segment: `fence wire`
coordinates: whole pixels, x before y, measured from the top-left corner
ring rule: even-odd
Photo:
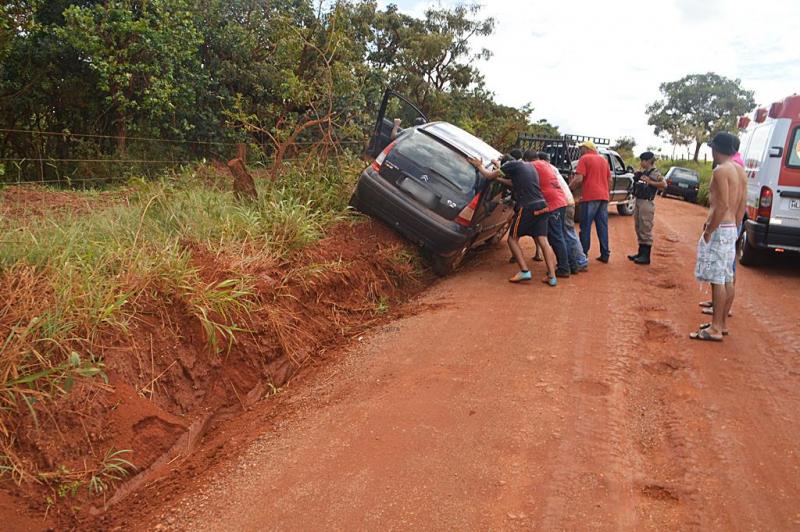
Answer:
[[[244,143],[231,141],[191,140],[137,136],[122,136],[64,131],[54,131],[13,128],[0,128],[0,184],[60,184],[65,185],[124,181],[131,176],[154,177],[167,170],[205,161],[226,161],[235,158]],[[343,156],[338,152],[345,152],[351,157],[361,152],[364,146],[363,141],[344,139],[328,146],[327,152],[322,154],[325,159],[340,160]],[[317,141],[301,140],[292,144],[289,151],[283,155],[283,161],[310,160],[316,155],[312,148],[321,144]],[[274,165],[274,155],[269,152],[271,145],[248,150],[247,163],[256,166]],[[108,165],[121,166],[121,169],[112,169]],[[119,144],[124,139],[124,150]]]

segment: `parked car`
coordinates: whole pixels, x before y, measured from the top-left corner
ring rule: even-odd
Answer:
[[[672,166],[665,176],[667,186],[665,190],[658,192],[663,196],[675,196],[694,203],[697,201],[699,189],[699,175],[697,171],[685,168]]]
[[[744,236],[741,240],[740,261],[745,266],[757,265],[767,253],[782,252],[800,252],[800,96],[794,95],[772,104],[770,108],[758,108],[751,117],[740,117],[739,127],[742,131],[740,152],[743,156],[748,179],[747,204],[744,228]]]
[[[628,216],[634,213],[635,199],[633,195],[634,169],[630,166],[626,166],[620,154],[608,147],[610,140],[605,138],[573,135],[564,135],[560,137],[540,137],[523,133],[518,136],[516,146],[522,149],[532,149],[546,152],[550,155],[551,163],[556,166],[564,177],[568,179],[573,175],[580,156],[579,144],[589,139],[598,146],[598,153],[606,158],[613,176],[609,191],[609,206],[615,206],[619,215]]]
[[[350,201],[351,207],[383,221],[420,246],[437,274],[445,275],[457,268],[470,249],[487,242],[498,243],[507,231],[513,214],[513,205],[509,190],[500,183],[485,180],[467,160],[469,156],[488,161],[501,158],[500,152],[475,136],[447,122],[428,122],[424,114],[404,97],[389,90],[384,95],[367,153],[375,159],[361,174]],[[392,139],[393,119],[400,116],[404,124],[419,124],[402,130]]]

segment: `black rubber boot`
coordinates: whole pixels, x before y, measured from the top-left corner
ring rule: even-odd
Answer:
[[[628,259],[632,261],[634,261],[640,257],[643,253],[643,248],[644,246],[640,244],[639,247],[637,254],[633,255],[628,255]]]
[[[651,245],[644,245],[641,254],[633,261],[637,264],[642,265],[649,265],[651,261],[650,260],[651,251],[652,247]]]

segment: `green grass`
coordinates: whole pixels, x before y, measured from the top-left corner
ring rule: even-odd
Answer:
[[[0,472],[15,471],[16,464],[9,451],[14,438],[10,417],[29,411],[34,414],[36,404],[68,392],[76,379],[103,376],[103,363],[91,350],[99,334],[112,330],[125,332],[142,304],[152,300],[178,301],[201,323],[210,351],[222,353],[230,348],[242,326],[236,322],[254,306],[252,281],[245,272],[251,262],[275,263],[321,237],[326,226],[343,218],[347,202],[360,162],[353,160],[340,167],[316,167],[302,173],[288,168],[276,183],[258,178],[259,201],[242,203],[234,199],[229,174],[210,181],[207,171],[188,170],[156,181],[130,180],[119,194],[125,199],[108,206],[97,202],[91,211],[74,214],[64,211],[33,218],[0,218],[0,301],[0,337]],[[208,281],[194,259],[197,250],[234,259],[225,278]],[[86,198],[97,197],[88,191]]]

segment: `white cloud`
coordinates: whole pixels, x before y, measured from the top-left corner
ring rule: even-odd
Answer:
[[[649,145],[666,145],[654,135],[644,112],[646,105],[660,97],[658,87],[661,82],[676,80],[688,74],[713,71],[724,76],[742,79],[744,87],[755,91],[757,103],[766,104],[800,91],[800,45],[796,36],[796,27],[800,20],[800,3],[795,0],[735,0],[721,1],[667,0],[663,2],[566,0],[544,3],[519,0],[486,0],[483,15],[496,17],[496,34],[475,43],[493,51],[493,58],[479,65],[500,103],[518,106],[530,102],[535,106],[534,118],[546,118],[559,126],[563,132],[616,138],[623,135],[634,135],[641,150]],[[399,1],[401,10],[420,17],[427,6],[456,2]]]

